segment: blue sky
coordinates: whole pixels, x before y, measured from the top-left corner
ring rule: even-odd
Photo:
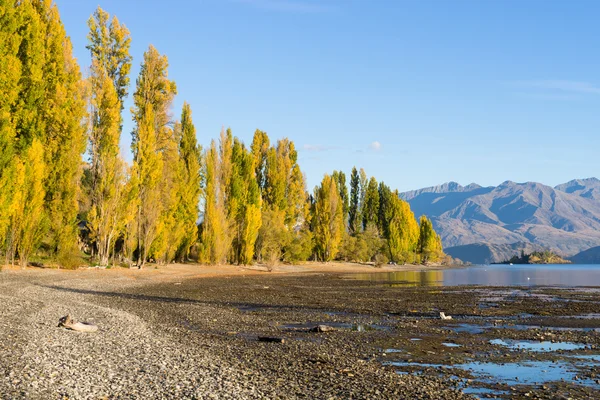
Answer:
[[[179,88],[172,114],[178,118],[183,100],[191,104],[199,142],[206,146],[224,125],[249,145],[256,127],[267,132],[272,140],[287,136],[296,143],[309,190],[319,183],[323,175],[335,169],[349,173],[354,164],[400,192],[450,181],[496,185],[505,180],[534,181],[555,185],[573,179],[600,175],[600,23],[600,1],[515,1],[287,0],[93,0],[56,0],[82,69],[90,64],[86,47],[87,20],[98,4],[131,29],[133,63],[130,94],[133,90],[143,53],[151,43],[170,60],[169,74]],[[132,118],[126,111],[122,146],[128,154]]]

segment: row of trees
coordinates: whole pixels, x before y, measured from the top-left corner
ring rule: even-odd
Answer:
[[[408,204],[386,185],[353,168],[349,193],[344,172],[327,175],[311,196],[307,191],[294,143],[285,138],[272,144],[267,134],[257,129],[249,149],[227,129],[205,151],[198,145],[190,106],[185,102],[178,121],[170,114],[177,86],[168,76],[168,60],[151,45],[145,53],[133,95],[132,165],[122,159],[119,144],[123,129],[123,102],[129,93],[131,64],[129,30],[99,7],[89,20],[88,48],[92,61],[87,78],[82,77],[57,10],[51,0],[0,0],[0,246],[8,262],[26,264],[34,253],[44,254],[64,265],[81,263],[81,250],[102,266],[118,259],[143,265],[150,260],[162,263],[192,258],[204,263],[294,262],[308,259],[399,262],[436,261],[443,255],[440,239],[424,216],[418,225]]]

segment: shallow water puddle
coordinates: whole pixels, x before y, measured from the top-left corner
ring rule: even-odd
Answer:
[[[464,394],[481,395],[487,394],[496,396],[499,395],[506,395],[510,394],[508,391],[498,390],[481,387],[465,387],[461,389]]]
[[[458,347],[462,347],[462,345],[455,343],[443,342],[442,345],[446,347],[454,348]]]
[[[489,341],[490,344],[503,346],[510,349],[531,351],[536,352],[547,352],[576,350],[585,348],[586,345],[569,342],[556,342],[544,341],[512,340],[494,339]]]
[[[479,334],[483,333],[485,330],[490,328],[492,326],[484,325],[470,324],[464,323],[460,323],[462,324],[458,324],[450,326],[445,326],[442,328],[454,331],[456,333],[460,333]]]
[[[475,362],[452,365],[433,364],[412,362],[390,362],[386,364],[402,368],[421,367],[419,368],[452,369],[454,368],[468,371],[473,374],[476,382],[491,384],[501,383],[510,384],[520,384],[539,385],[554,381],[570,381],[582,385],[594,387],[600,387],[599,384],[591,380],[580,379],[575,382],[575,378],[578,373],[577,369],[571,364],[560,361],[526,361],[521,363],[505,363]],[[402,370],[398,373],[404,374],[407,372]],[[465,388],[468,390],[476,390],[476,388]],[[580,362],[579,365],[583,366]]]
[[[378,330],[387,330],[392,329],[386,326],[373,324],[369,324],[333,322],[325,322],[321,321],[321,322],[293,323],[280,325],[280,327],[285,329],[306,330],[313,328],[319,325],[324,325],[329,326],[333,328],[350,330],[360,332],[364,332]]]

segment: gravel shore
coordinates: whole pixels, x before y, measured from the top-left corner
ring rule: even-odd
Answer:
[[[315,270],[282,274],[235,269],[232,274],[198,278],[197,273],[170,273],[168,268],[163,270],[60,271],[44,270],[8,271],[0,272],[0,398],[67,399],[129,398],[266,399],[314,398],[325,399],[470,399],[469,390],[481,397],[526,398],[593,398],[600,385],[600,362],[578,361],[576,357],[598,357],[600,343],[599,289],[447,287],[397,287],[376,282],[350,280],[326,267],[324,274]],[[468,370],[452,367],[466,363],[521,363],[532,362],[568,363],[577,374],[570,380],[559,379],[535,385],[519,379],[517,384],[481,379]],[[539,352],[501,347],[497,339],[579,343],[577,351]],[[100,329],[95,333],[80,333],[57,327],[59,318],[69,313],[78,321],[94,322]],[[318,323],[335,328],[334,332],[309,332]],[[283,339],[283,343],[259,342],[260,337]],[[455,317],[447,322],[438,318],[439,310]]]
[[[267,312],[259,317],[252,311],[244,311],[239,298],[248,287],[246,303],[253,304],[257,293],[270,291],[261,277],[231,277],[209,278],[180,282],[149,283],[116,274],[102,274],[27,270],[0,272],[0,336],[0,398],[79,399],[125,398],[147,399],[154,398],[276,399],[281,398],[461,398],[460,391],[445,387],[441,379],[399,375],[382,367],[368,341],[346,342],[344,333],[310,334],[294,329],[282,330]],[[70,313],[76,320],[98,324],[99,331],[95,333],[80,333],[57,327],[58,319]],[[259,335],[287,337],[286,343],[264,343],[257,340]]]

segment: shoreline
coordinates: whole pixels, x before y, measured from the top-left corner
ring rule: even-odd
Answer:
[[[270,398],[418,398],[463,399],[470,396],[462,391],[486,389],[501,394],[508,391],[517,397],[554,398],[563,396],[580,398],[593,395],[598,368],[573,358],[594,356],[600,348],[600,316],[597,312],[597,289],[569,290],[552,288],[460,287],[391,287],[374,282],[340,279],[340,273],[422,270],[422,266],[394,266],[379,268],[360,266],[313,265],[271,273],[235,269],[192,271],[180,266],[155,270],[97,270],[67,271],[30,269],[0,272],[0,322],[0,393],[0,397],[53,399],[124,398],[213,398],[251,399]],[[579,381],[552,381],[541,384],[480,381],[474,373],[457,367],[466,363],[526,363],[530,360],[555,366],[567,363],[577,370]],[[574,352],[549,353],[504,349],[493,340],[572,342],[586,345]],[[57,328],[58,319],[69,313],[79,322],[91,322],[98,326],[98,332],[89,334]],[[309,330],[320,323],[334,328],[332,332],[318,333]],[[260,342],[259,337],[280,339],[283,343]],[[440,310],[454,318],[448,321],[439,319]]]

